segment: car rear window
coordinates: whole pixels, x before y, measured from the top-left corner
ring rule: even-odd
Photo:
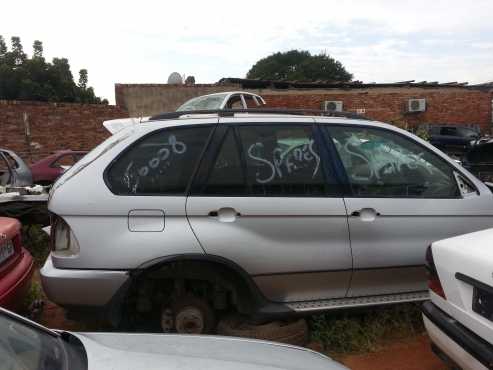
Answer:
[[[149,135],[138,141],[120,155],[109,168],[106,175],[106,182],[113,193],[120,195],[184,195],[191,177],[211,132],[213,126],[202,126],[200,127],[185,127],[164,129]]]

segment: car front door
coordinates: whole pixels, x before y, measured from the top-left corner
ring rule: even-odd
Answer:
[[[329,164],[323,160],[325,149],[321,149],[319,132],[311,118],[286,118],[280,123],[270,118],[222,118],[213,141],[216,150],[211,149],[204,159],[187,202],[187,214],[194,232],[206,253],[223,257],[238,265],[250,275],[268,299],[277,302],[289,302],[344,297],[347,293],[352,266],[346,210]]]
[[[347,174],[348,190],[344,199],[347,207],[354,267],[349,296],[359,296],[421,291],[426,289],[424,263],[426,247],[433,241],[483,229],[493,226],[493,198],[487,189],[478,190],[470,179],[456,167],[433,151],[404,133],[388,129],[353,125],[329,125],[324,127],[326,134],[338,154]]]

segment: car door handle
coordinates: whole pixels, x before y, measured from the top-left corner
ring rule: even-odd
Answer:
[[[374,209],[372,208],[362,208],[361,210],[352,212],[351,215],[353,217],[359,217],[362,221],[366,222],[370,222],[375,220],[378,216],[382,215]]]
[[[242,215],[233,208],[229,207],[223,207],[217,210],[213,210],[208,213],[208,216],[211,217],[217,218],[218,221],[223,222],[232,222],[236,221],[237,218],[241,216]]]

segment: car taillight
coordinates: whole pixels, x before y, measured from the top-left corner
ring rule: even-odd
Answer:
[[[434,261],[432,249],[430,244],[426,251],[426,263],[425,265],[427,270],[428,278],[428,285],[429,289],[444,299],[446,299],[445,293],[441,284],[436,267]]]
[[[60,217],[56,217],[53,221],[51,228],[51,241],[52,251],[54,255],[61,256],[71,256],[75,255],[79,253],[79,245],[77,240],[71,229],[67,223]]]

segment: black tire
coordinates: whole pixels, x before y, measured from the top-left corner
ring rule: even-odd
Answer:
[[[185,295],[185,296],[177,298],[173,303],[171,308],[174,316],[174,328],[177,333],[190,334],[208,334],[214,331],[216,322],[214,311],[207,301],[191,295]]]
[[[217,333],[221,335],[252,338],[272,341],[301,346],[305,345],[308,340],[308,326],[305,319],[300,319],[293,321],[276,321],[259,325],[251,324],[239,315],[233,315],[225,318],[220,321],[217,327]]]

